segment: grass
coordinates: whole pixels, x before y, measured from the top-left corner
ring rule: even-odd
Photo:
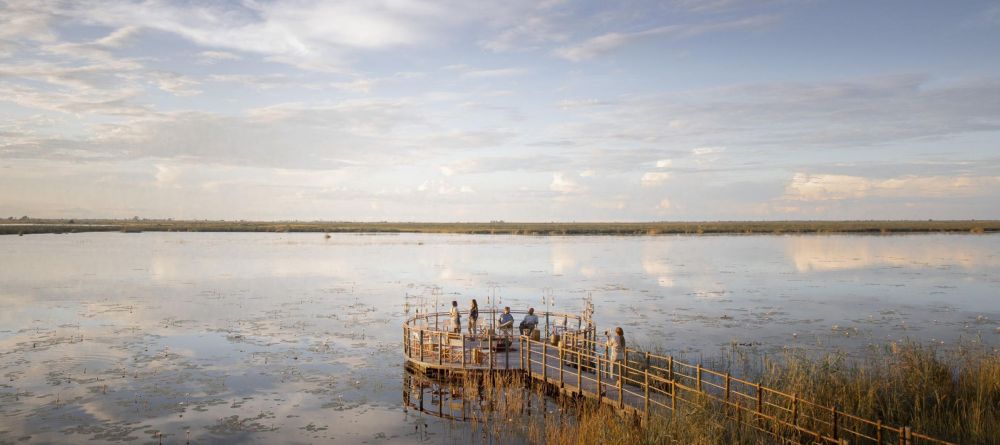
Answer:
[[[894,343],[872,350],[860,359],[836,353],[813,358],[793,351],[766,361],[757,378],[766,386],[790,393],[802,394],[818,404],[838,407],[841,412],[871,419],[882,419],[887,425],[905,425],[922,434],[959,443],[1000,444],[1000,352],[979,344],[945,352],[912,343]],[[500,441],[513,433],[533,443],[558,444],[655,444],[670,443],[713,444],[724,443],[747,444],[774,443],[770,434],[733,421],[717,403],[703,398],[679,405],[676,415],[655,416],[647,424],[590,400],[546,397],[540,384],[526,390],[527,382],[518,376],[505,376],[494,379],[466,377],[463,392],[485,402],[473,426]]]
[[[132,233],[150,231],[231,232],[311,232],[334,233],[439,233],[517,235],[656,235],[679,234],[760,234],[835,233],[868,233],[877,234],[900,233],[985,233],[1000,232],[1000,221],[930,221],[717,221],[693,222],[577,223],[573,222],[545,223],[496,222],[486,223],[355,222],[245,221],[219,221],[125,220],[66,220],[44,219],[12,220],[0,220],[0,234],[72,233],[77,232],[115,231]]]

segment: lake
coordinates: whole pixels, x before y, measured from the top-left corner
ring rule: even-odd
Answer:
[[[478,433],[462,424],[403,407],[404,377],[400,326],[408,311],[458,300],[463,309],[476,297],[486,318],[493,300],[501,306],[546,308],[542,295],[552,295],[552,310],[580,311],[587,296],[594,300],[599,330],[622,326],[630,344],[659,349],[689,360],[715,360],[737,349],[770,355],[789,349],[820,353],[840,350],[851,356],[904,339],[950,348],[964,341],[1000,348],[1000,235],[785,236],[755,235],[611,237],[544,237],[411,234],[390,235],[291,233],[89,233],[0,237],[0,443],[312,443],[466,443]]]

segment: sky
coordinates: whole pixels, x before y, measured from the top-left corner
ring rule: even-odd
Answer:
[[[686,0],[598,2],[511,0],[500,2],[399,0],[321,1],[0,0],[0,217],[303,220],[410,221],[617,221],[847,219],[1000,219],[1000,3],[993,1]]]

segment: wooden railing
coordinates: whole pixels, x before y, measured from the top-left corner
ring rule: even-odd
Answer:
[[[678,360],[673,357],[628,349],[620,363],[609,360],[603,343],[597,342],[596,329],[591,321],[574,314],[537,312],[542,339],[538,341],[517,332],[517,323],[509,330],[497,330],[496,313],[480,310],[479,328],[473,334],[447,332],[449,314],[445,312],[419,314],[407,319],[403,325],[404,353],[408,360],[423,367],[447,370],[522,370],[533,378],[634,412],[646,418],[656,415],[671,415],[683,404],[710,404],[723,411],[728,418],[780,440],[825,444],[863,443],[908,445],[951,443],[912,431],[909,427],[892,425],[843,412],[836,407],[817,403],[802,395],[771,388],[754,381]],[[560,340],[557,345],[550,342],[550,334],[557,334]],[[514,310],[510,313],[521,319],[526,312]],[[462,312],[463,321],[467,321],[468,313]],[[519,347],[513,351],[511,347],[516,341]],[[615,379],[608,374],[614,370]]]
[[[673,415],[679,404],[710,403],[724,411],[726,416],[780,440],[828,444],[863,443],[910,445],[917,444],[951,444],[945,441],[912,431],[909,427],[888,425],[879,420],[871,420],[840,411],[837,407],[820,404],[794,393],[790,394],[755,382],[705,368],[699,364],[686,363],[667,356],[629,349],[620,363],[609,360],[603,346],[590,337],[572,338],[555,345],[521,336],[519,340],[522,369],[533,377],[562,388],[566,387],[622,409],[629,409],[647,418],[653,415]],[[612,370],[616,378],[608,376]]]
[[[511,352],[511,346],[519,336],[517,320],[526,315],[528,311],[512,310],[510,315],[515,316],[515,323],[510,329],[499,329],[496,319],[501,313],[481,310],[476,332],[472,334],[467,333],[468,311],[460,311],[463,321],[462,332],[449,332],[449,312],[432,312],[416,315],[407,319],[403,324],[404,354],[410,360],[421,365],[441,369],[520,369],[523,365],[515,361],[519,358]],[[573,314],[538,311],[539,323],[537,327],[542,337],[549,338],[551,334],[594,342],[595,331],[592,322],[581,316]]]

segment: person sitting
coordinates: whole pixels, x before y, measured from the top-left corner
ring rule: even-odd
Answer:
[[[510,307],[504,307],[503,313],[499,316],[499,323],[498,327],[501,333],[507,337],[511,337],[513,333],[513,328],[514,318],[510,311]]]
[[[532,331],[536,328],[539,322],[537,315],[534,315],[534,308],[529,308],[528,314],[526,314],[520,324],[519,328],[522,335],[531,335]]]

